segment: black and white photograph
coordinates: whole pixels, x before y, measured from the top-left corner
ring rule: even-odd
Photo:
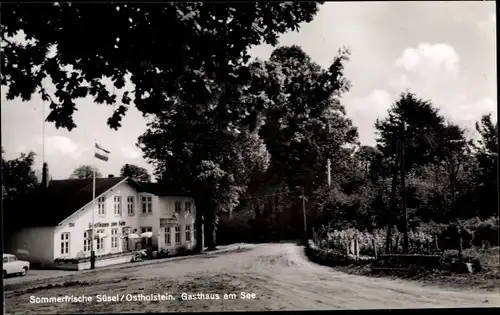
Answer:
[[[496,5],[495,1],[275,2],[20,2],[6,1],[1,3],[1,141],[3,310],[4,314],[85,314],[405,309],[468,308],[472,312],[500,307],[499,188],[496,29]]]

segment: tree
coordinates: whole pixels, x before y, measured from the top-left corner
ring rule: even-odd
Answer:
[[[262,43],[276,45],[278,36],[290,30],[297,30],[300,23],[311,21],[318,10],[319,2],[253,3],[226,4],[210,3],[166,3],[159,5],[145,5],[114,3],[100,5],[98,10],[87,4],[63,3],[25,5],[13,3],[3,5],[3,10],[10,12],[2,20],[1,84],[7,87],[7,98],[29,100],[33,94],[39,93],[45,101],[49,101],[51,110],[47,119],[58,127],[73,129],[76,125],[73,119],[76,99],[91,95],[98,104],[119,105],[107,124],[114,129],[120,127],[120,122],[132,102],[143,113],[155,114],[170,108],[172,99],[202,111],[218,107],[225,113],[232,103],[222,102],[220,97],[227,83],[237,82],[247,75],[248,47]],[[50,78],[57,91],[52,95],[41,85],[44,78]],[[243,113],[236,108],[227,118],[238,121]],[[25,35],[27,42],[17,42],[12,38],[22,31]],[[110,78],[114,87],[105,87],[103,78]],[[133,87],[124,88],[129,77]],[[113,88],[125,90],[119,96]]]
[[[463,175],[464,164],[470,155],[470,149],[465,136],[465,130],[457,125],[453,124],[447,124],[443,131],[440,143],[441,159],[440,165],[444,170],[450,192],[451,211],[455,210],[457,195],[457,190],[458,182]]]
[[[318,168],[324,173],[324,166],[328,158],[335,159],[342,145],[354,142],[357,137],[357,131],[345,114],[344,108],[340,102],[340,96],[349,90],[350,83],[344,76],[344,65],[349,59],[349,50],[341,48],[328,69],[323,69],[317,64],[298,46],[280,47],[272,53],[270,60],[280,65],[284,76],[283,90],[286,96],[282,102],[275,102],[275,106],[269,107],[266,116],[266,122],[262,129],[261,135],[272,156],[272,171],[276,173],[278,177],[285,178],[290,188],[295,189],[299,186],[305,186],[306,192],[312,192],[313,182],[317,182]],[[324,182],[325,176],[321,176],[321,181]]]
[[[405,163],[407,171],[411,171],[414,167],[434,163],[437,159],[442,161],[443,155],[443,151],[440,145],[445,128],[445,121],[431,102],[420,99],[414,94],[407,92],[401,94],[400,98],[392,105],[388,112],[388,116],[380,120],[378,119],[375,124],[377,135],[377,149],[386,157],[394,157],[396,153],[396,147],[397,139],[401,137],[403,122],[407,123],[407,129],[404,133],[405,143]]]
[[[195,201],[196,209],[197,249],[202,251],[201,224],[205,222],[205,230],[210,237],[206,240],[209,249],[216,248],[215,227],[218,212],[231,211],[237,204],[239,196],[243,192],[252,172],[267,167],[267,151],[255,132],[243,131],[239,134],[229,132],[217,125],[219,121],[212,119],[202,119],[196,115],[189,116],[189,107],[182,107],[183,111],[175,111],[170,114],[172,119],[167,119],[166,113],[149,124],[149,130],[139,138],[139,142],[145,154],[146,158],[155,164],[155,174],[159,181],[177,189],[183,189],[192,192]]]
[[[147,170],[145,168],[130,164],[126,164],[121,168],[120,173],[122,177],[130,177],[135,179],[141,182],[149,182],[151,181],[151,177]]]
[[[16,202],[23,199],[26,195],[38,187],[39,183],[36,176],[35,172],[32,168],[34,163],[35,153],[33,152],[25,153],[21,153],[20,157],[10,160],[4,160],[3,155],[4,152],[2,147],[2,198],[4,203]]]
[[[325,172],[326,161],[329,157],[336,162],[341,159],[341,146],[354,141],[357,135],[356,130],[345,115],[344,109],[340,102],[340,96],[349,89],[349,83],[343,76],[343,67],[349,56],[349,50],[341,49],[329,68],[323,69],[317,64],[298,46],[285,46],[275,49],[269,61],[279,65],[284,77],[282,90],[284,94],[280,101],[276,100],[264,111],[265,121],[259,133],[271,155],[271,164],[265,173],[254,173],[244,197],[282,193],[284,188],[291,191],[285,196],[281,196],[281,203],[289,205],[277,207],[276,198],[271,197],[267,200],[246,199],[244,205],[253,211],[255,216],[254,226],[260,234],[269,232],[271,218],[282,216],[280,220],[287,216],[287,225],[298,223],[290,228],[301,232],[303,222],[302,211],[297,206],[299,186],[303,186],[309,196],[320,185],[324,184],[326,179]]]
[[[81,165],[75,169],[72,173],[70,177],[72,179],[88,179],[93,178],[94,174],[94,167],[90,165]],[[95,174],[96,178],[101,178],[102,174],[99,172],[97,168],[96,167]]]
[[[361,145],[355,154],[355,159],[359,164],[358,166],[361,168],[364,173],[368,175],[371,174],[372,168],[374,161],[380,153],[377,149],[371,146],[365,145]]]
[[[481,201],[480,210],[481,208],[481,216],[488,217],[495,214],[497,209],[497,201],[496,196],[498,192],[497,189],[497,168],[498,148],[497,150],[498,139],[497,135],[498,127],[498,123],[493,123],[491,119],[491,114],[482,116],[480,121],[476,123],[476,128],[481,138],[474,144],[475,154],[478,163],[479,197]]]
[[[197,210],[197,244],[201,247],[201,226],[204,221],[207,234],[211,235],[207,244],[210,249],[215,248],[215,225],[219,211],[231,211],[238,202],[238,197],[243,191],[253,172],[267,167],[268,159],[267,152],[257,133],[263,121],[261,111],[280,99],[281,73],[276,65],[270,62],[254,61],[248,67],[247,80],[233,85],[226,85],[221,98],[226,102],[232,102],[233,110],[247,112],[248,124],[239,124],[226,120],[224,116],[231,115],[232,111],[226,113],[217,111],[197,111],[195,107],[176,102],[172,103],[170,109],[157,114],[148,125],[148,130],[139,139],[139,144],[148,160],[154,164],[156,177],[159,181],[178,189],[190,191],[194,197]]]
[[[2,162],[1,168],[2,174],[2,211],[3,219],[7,224],[3,225],[3,231],[6,236],[10,235],[10,232],[15,230],[18,224],[25,221],[19,219],[25,215],[24,211],[30,203],[32,199],[32,194],[36,192],[38,187],[40,187],[39,182],[33,169],[35,153],[31,152],[27,153],[21,153],[20,157],[10,160],[5,160],[3,157],[4,152],[2,147]]]

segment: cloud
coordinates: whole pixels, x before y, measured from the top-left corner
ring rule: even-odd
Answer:
[[[385,90],[380,89],[376,89],[371,91],[367,96],[351,98],[345,100],[345,106],[348,116],[352,118],[353,124],[357,127],[361,143],[366,144],[373,144],[374,140],[373,136],[375,131],[374,124],[377,118],[382,118],[387,115],[387,111],[395,101],[394,96]]]
[[[124,156],[127,160],[131,160],[136,159],[141,157],[141,154],[137,149],[129,147],[130,146],[125,146],[121,148],[121,151]]]
[[[488,97],[484,97],[473,101],[468,101],[464,99],[455,101],[453,106],[448,106],[441,108],[443,114],[453,122],[458,124],[468,130],[468,135],[475,138],[478,134],[475,131],[475,123],[480,120],[483,115],[493,113],[493,118],[496,119],[497,102],[492,98]]]
[[[367,115],[374,116],[385,115],[387,111],[390,107],[393,101],[390,93],[384,90],[378,89],[374,89],[371,93],[364,97],[353,98],[346,107],[348,111],[349,110],[359,116],[363,116]]]
[[[48,155],[61,155],[65,157],[68,157],[72,159],[77,160],[81,157],[84,150],[75,142],[71,139],[67,137],[63,136],[50,136],[45,138],[45,150]]]
[[[421,43],[415,48],[406,48],[401,55],[395,62],[396,67],[401,68],[408,72],[414,73],[427,76],[432,76],[438,73],[448,73],[457,76],[460,70],[459,63],[460,57],[452,45],[444,43],[431,44],[429,43]]]

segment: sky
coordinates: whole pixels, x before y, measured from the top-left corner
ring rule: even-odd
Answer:
[[[474,123],[484,114],[492,113],[496,122],[497,101],[496,64],[496,18],[494,2],[441,2],[332,2],[324,4],[312,22],[301,26],[300,31],[287,33],[280,37],[280,45],[298,45],[323,67],[329,67],[340,47],[350,47],[351,59],[346,65],[345,76],[352,82],[352,88],[342,99],[348,115],[358,129],[361,144],[375,145],[374,121],[387,115],[388,109],[401,93],[408,90],[433,103],[447,119],[468,129],[470,137],[474,137]],[[110,160],[106,162],[99,161],[95,163],[101,173],[118,175],[121,167],[126,163],[143,166],[152,174],[153,168],[143,159],[141,151],[136,147],[137,139],[146,129],[146,121],[135,108],[130,108],[118,131],[110,130],[106,123],[113,111],[113,106],[94,104],[90,98],[77,100],[77,111],[74,118],[78,127],[70,132],[63,129],[56,129],[53,124],[45,123],[45,147],[42,146],[43,130],[43,113],[48,114],[48,106],[37,94],[28,102],[5,100],[5,89],[2,89],[1,100],[2,145],[7,159],[18,157],[21,152],[34,151],[37,155],[34,169],[40,169],[44,160],[49,164],[49,172],[53,179],[65,179],[80,165],[94,163],[94,138],[103,147],[111,151]],[[261,45],[251,48],[252,57],[268,59],[274,47]]]

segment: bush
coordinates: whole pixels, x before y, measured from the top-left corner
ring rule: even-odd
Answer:
[[[498,246],[498,217],[492,217],[483,221],[479,218],[472,218],[462,222],[461,223],[466,229],[471,231],[473,235],[472,238],[472,245],[479,247],[483,245],[483,242],[487,242],[494,246]]]
[[[454,249],[450,250],[445,250],[442,255],[440,260],[441,268],[445,270],[450,270],[462,272],[466,272],[463,263],[471,263],[474,271],[481,271],[481,262],[480,255],[475,248],[469,248],[462,251],[462,256],[460,260],[459,251]]]
[[[475,266],[480,266],[481,264],[480,262],[481,258],[480,254],[477,252],[475,248],[469,248],[462,251],[462,260],[465,262],[472,263],[474,267]]]

